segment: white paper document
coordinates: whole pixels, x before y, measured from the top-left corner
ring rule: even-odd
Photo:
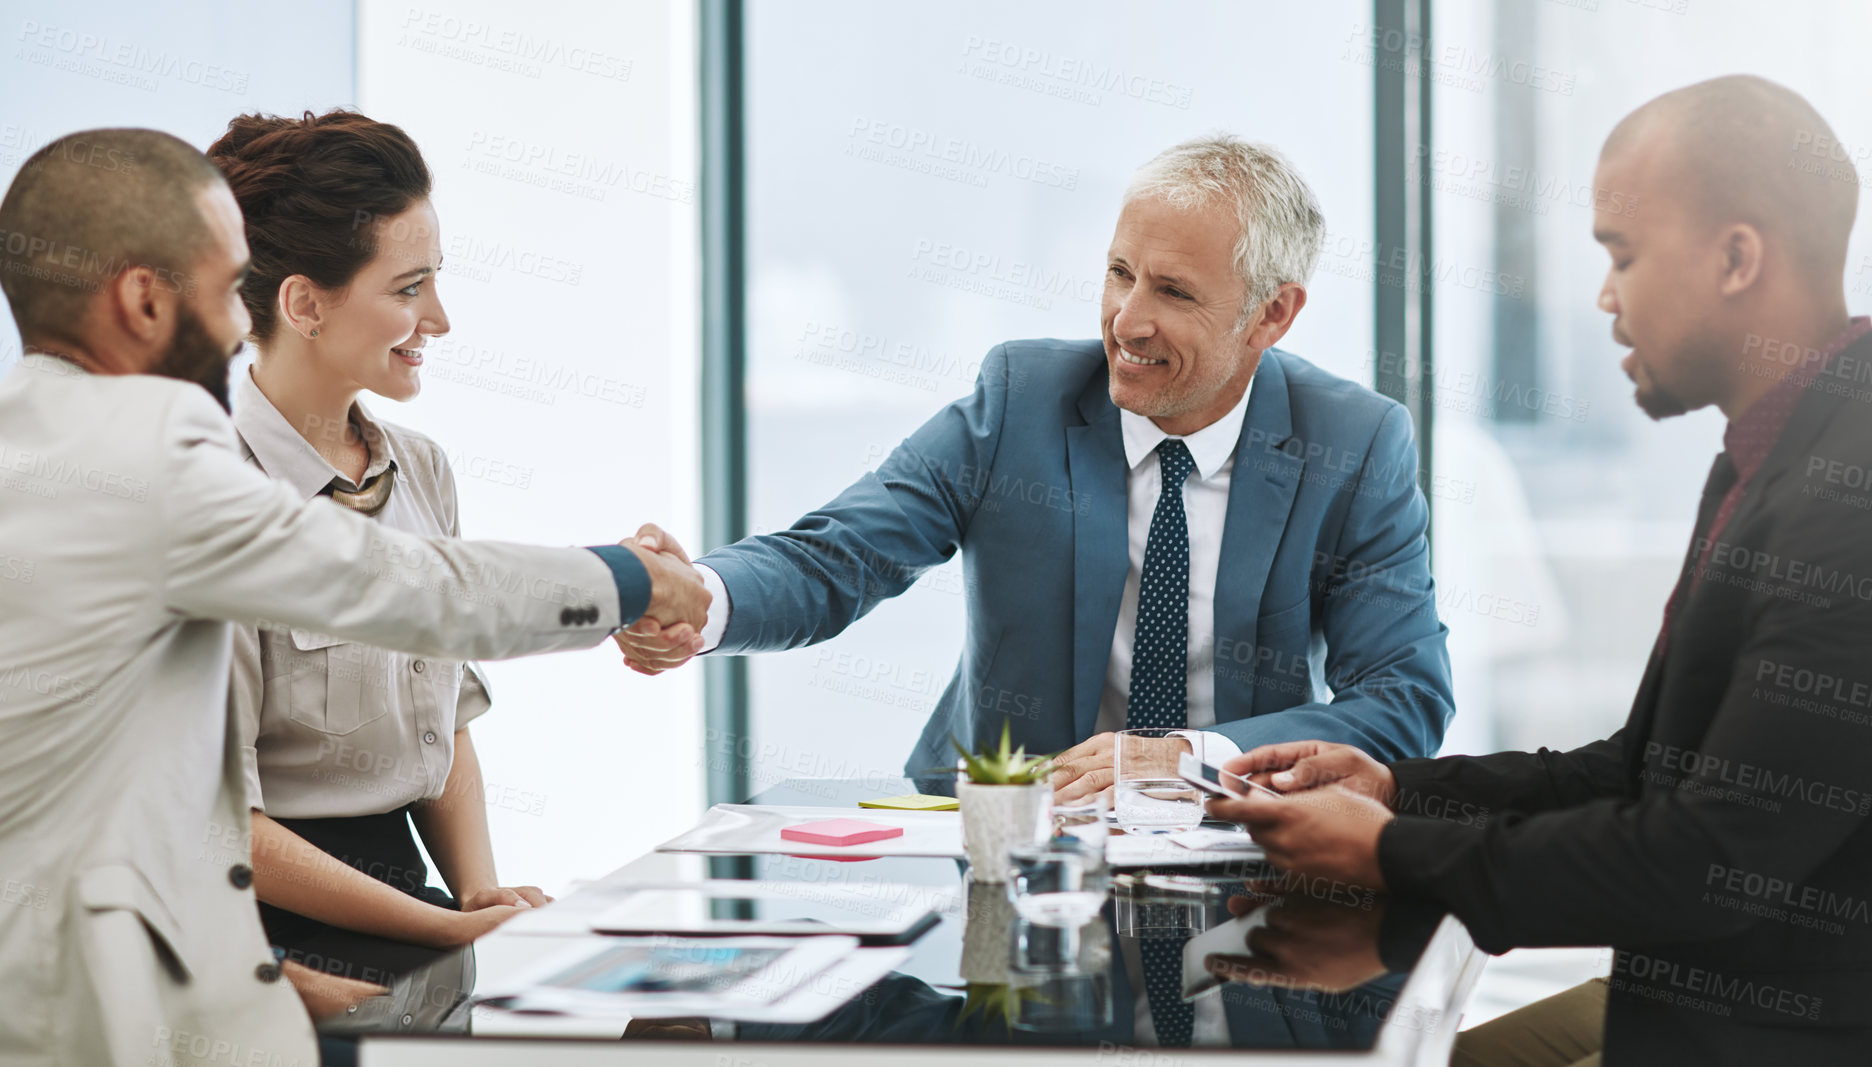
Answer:
[[[657,851],[723,854],[776,854],[827,858],[920,857],[962,858],[961,816],[956,812],[924,812],[801,806],[718,804],[711,807],[696,826],[659,846]],[[783,839],[781,830],[804,823],[840,818],[853,819],[901,828],[902,836],[847,846],[830,846]]]
[[[1156,867],[1199,866],[1231,863],[1238,864],[1262,859],[1266,853],[1246,835],[1217,830],[1198,829],[1174,834],[1115,834],[1107,839],[1107,862],[1115,867]]]
[[[875,882],[853,885],[787,881],[751,881],[725,879],[700,882],[645,882],[590,920],[591,931],[607,934],[637,935],[666,934],[685,936],[726,935],[814,936],[840,933],[898,945],[912,940],[954,905],[954,892],[936,887]]]
[[[1248,834],[1237,831],[1199,828],[1187,831],[1165,835],[1168,839],[1185,848],[1199,850],[1260,853],[1261,849]]]

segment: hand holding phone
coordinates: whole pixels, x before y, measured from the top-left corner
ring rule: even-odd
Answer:
[[[1283,794],[1239,775],[1226,771],[1219,767],[1202,761],[1192,753],[1180,754],[1178,771],[1180,778],[1211,795],[1232,799],[1242,799],[1251,789],[1272,797],[1281,798]]]

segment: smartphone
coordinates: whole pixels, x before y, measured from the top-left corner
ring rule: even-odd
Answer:
[[[1243,777],[1202,761],[1192,753],[1185,752],[1179,756],[1179,775],[1185,781],[1212,795],[1240,800],[1250,789],[1274,797],[1282,797],[1279,792]]]

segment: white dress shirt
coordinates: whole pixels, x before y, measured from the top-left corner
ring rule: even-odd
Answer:
[[[1241,751],[1228,737],[1205,730],[1216,723],[1214,692],[1214,602],[1234,457],[1252,390],[1252,379],[1239,402],[1216,422],[1182,438],[1196,465],[1183,490],[1190,542],[1187,713],[1190,735],[1204,761],[1218,764]],[[1100,733],[1125,729],[1139,589],[1150,525],[1161,490],[1161,474],[1155,449],[1168,435],[1147,417],[1120,409],[1121,426],[1127,466],[1129,565],[1095,728]],[[712,598],[707,623],[702,633],[705,653],[720,644],[732,610],[731,599],[720,576],[706,565],[695,565]]]
[[[1234,459],[1252,389],[1252,380],[1238,403],[1216,422],[1181,438],[1194,460],[1194,469],[1182,488],[1189,538],[1189,586],[1186,707],[1188,724],[1203,760],[1216,764],[1241,752],[1227,737],[1206,730],[1216,723],[1214,672],[1215,595]],[[1156,448],[1170,436],[1148,418],[1121,408],[1120,419],[1128,472],[1127,483],[1129,560],[1125,585],[1094,730],[1100,733],[1125,729],[1142,570],[1151,522],[1163,488]]]

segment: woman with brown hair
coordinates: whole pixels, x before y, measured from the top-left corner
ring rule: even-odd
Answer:
[[[253,322],[254,365],[234,383],[234,420],[249,460],[305,498],[321,495],[389,526],[419,534],[459,536],[456,489],[445,453],[431,438],[375,418],[359,399],[363,392],[402,402],[418,395],[426,344],[450,329],[435,283],[443,259],[429,171],[415,143],[398,127],[343,110],[294,118],[242,114],[209,150],[241,206],[253,264],[241,292]],[[485,683],[474,664],[434,661],[352,644],[301,629],[249,629],[237,635],[231,696],[253,810],[253,878],[269,939],[291,956],[335,927],[434,948],[463,946],[514,914],[550,900],[533,886],[501,887],[495,875],[478,761],[467,726],[490,705]],[[451,892],[431,887],[411,822]]]

